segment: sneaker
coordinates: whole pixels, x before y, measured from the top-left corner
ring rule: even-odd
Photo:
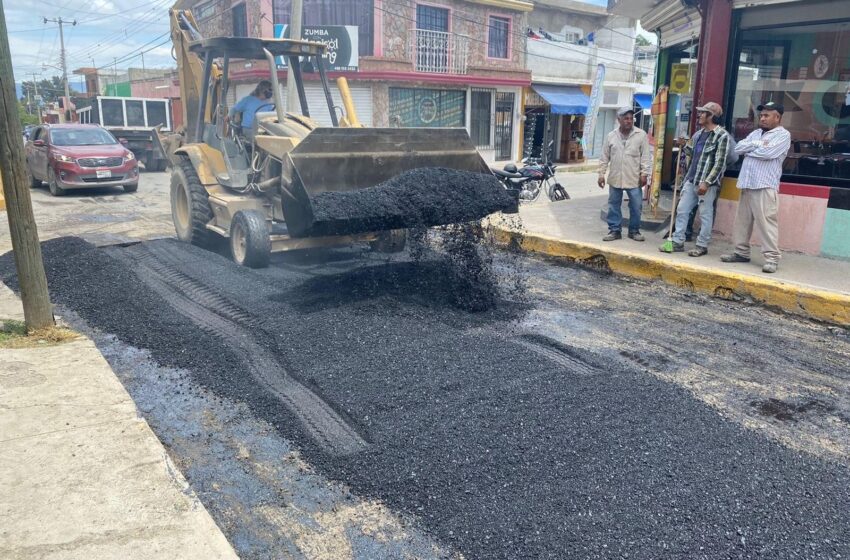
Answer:
[[[733,263],[737,262],[746,263],[750,262],[750,258],[742,256],[736,253],[722,255],[720,261],[727,263]]]
[[[680,252],[684,252],[685,248],[684,244],[681,244],[674,242],[672,244],[672,251],[666,243],[659,246],[659,251],[665,253]]]
[[[762,271],[765,273],[774,273],[778,270],[777,269],[778,266],[776,262],[767,262],[762,266]]]
[[[629,238],[635,241],[641,242],[645,241],[645,237],[639,232],[631,232],[627,234]]]
[[[604,238],[603,236],[603,241],[611,241],[618,240],[622,239],[622,235],[621,232],[617,231],[609,231],[609,232]]]
[[[688,255],[692,257],[700,257],[708,253],[708,248],[697,245],[696,244],[695,248],[688,252]]]

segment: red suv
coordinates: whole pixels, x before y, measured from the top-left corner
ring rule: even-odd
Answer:
[[[137,191],[139,177],[138,164],[132,152],[126,148],[108,131],[97,125],[67,124],[63,125],[45,125],[37,127],[31,134],[26,146],[27,169],[33,188],[41,186],[42,181],[47,181],[51,195],[62,196],[67,190],[74,189],[113,186],[121,186],[127,192]]]

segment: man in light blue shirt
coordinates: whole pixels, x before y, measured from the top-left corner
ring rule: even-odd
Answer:
[[[251,93],[240,100],[231,108],[228,114],[228,119],[233,120],[237,113],[241,113],[241,127],[243,132],[252,130],[253,123],[255,115],[261,108],[266,108],[270,110],[275,105],[270,101],[273,93],[273,87],[270,81],[262,79]]]

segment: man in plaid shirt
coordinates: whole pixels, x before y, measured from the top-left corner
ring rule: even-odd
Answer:
[[[687,157],[687,170],[678,207],[676,211],[675,228],[672,238],[672,252],[684,252],[687,224],[691,213],[698,204],[701,221],[701,225],[695,248],[688,253],[692,258],[706,255],[711,237],[714,215],[714,204],[720,189],[720,182],[725,171],[729,137],[725,129],[719,125],[723,110],[717,103],[709,102],[697,109],[697,122],[701,127],[683,148]],[[670,252],[669,248],[663,245],[659,248],[663,252]]]

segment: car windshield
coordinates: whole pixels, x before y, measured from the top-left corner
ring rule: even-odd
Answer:
[[[108,145],[119,143],[112,134],[105,130],[97,128],[89,129],[55,129],[51,131],[51,139],[53,144],[58,146]]]

